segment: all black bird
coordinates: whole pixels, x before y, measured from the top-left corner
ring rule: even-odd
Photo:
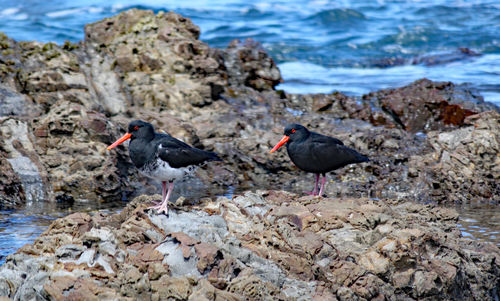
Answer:
[[[149,123],[139,120],[135,120],[129,124],[127,133],[106,148],[109,150],[130,139],[129,150],[129,154],[132,161],[142,174],[148,177],[158,180],[162,182],[162,202],[156,206],[150,207],[158,210],[159,213],[164,212],[168,215],[168,201],[171,193],[174,187],[174,181],[182,178],[188,174],[192,173],[198,166],[208,161],[222,161],[216,153],[195,148],[167,134],[155,133],[153,126]],[[167,183],[169,184],[167,193]]]
[[[326,173],[353,163],[368,162],[369,158],[346,146],[339,139],[319,134],[311,131],[299,124],[288,124],[284,130],[284,135],[277,145],[270,151],[272,153],[286,143],[286,148],[291,161],[299,168],[307,172],[311,172],[316,174],[316,180],[312,195],[323,195],[326,178]],[[323,177],[321,183],[321,187],[318,194],[318,185],[320,173]]]

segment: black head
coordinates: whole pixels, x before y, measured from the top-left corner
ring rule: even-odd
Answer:
[[[290,124],[285,127],[284,131],[284,135],[289,137],[289,141],[298,141],[304,139],[308,137],[310,133],[308,129],[303,126],[299,124]]]
[[[128,127],[128,131],[120,138],[108,147],[107,146],[107,150],[111,150],[120,144],[129,139],[133,140],[137,138],[144,139],[148,141],[153,140],[155,136],[154,129],[152,125],[146,122],[138,120],[135,120],[130,123]]]
[[[131,139],[140,138],[149,138],[153,139],[154,137],[154,130],[153,126],[149,123],[139,120],[135,120],[130,123],[128,127],[128,131],[131,135]]]
[[[299,124],[290,124],[286,126],[284,131],[284,135],[280,141],[271,149],[271,153],[275,151],[280,148],[280,147],[286,143],[296,141],[300,141],[306,139],[310,134],[310,133],[306,128]],[[287,146],[288,148],[288,143]]]

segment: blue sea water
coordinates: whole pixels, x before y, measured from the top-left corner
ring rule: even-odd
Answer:
[[[225,48],[230,40],[252,38],[262,43],[278,64],[285,82],[278,87],[292,93],[324,93],[339,91],[352,95],[360,95],[383,88],[402,86],[423,77],[439,81],[451,81],[455,83],[470,83],[472,87],[477,88],[486,100],[500,105],[500,2],[488,0],[459,1],[401,0],[356,1],[350,0],[317,0],[309,1],[287,0],[250,1],[236,0],[189,1],[131,0],[62,0],[46,1],[24,0],[0,0],[0,31],[17,40],[33,40],[62,43],[66,40],[76,42],[83,39],[83,28],[85,24],[99,20],[133,7],[156,10],[172,10],[190,18],[202,29],[201,39],[213,47]],[[467,48],[479,55],[464,55],[459,48]]]

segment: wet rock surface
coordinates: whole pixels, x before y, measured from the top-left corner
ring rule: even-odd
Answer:
[[[336,198],[306,197],[282,191],[258,191],[231,198],[206,199],[195,205],[182,204],[182,199],[171,209],[168,218],[146,209],[156,197],[139,196],[119,213],[113,215],[76,213],[55,221],[33,244],[24,246],[15,254],[9,256],[0,271],[0,295],[19,300],[38,298],[56,300],[65,298],[86,299],[91,295],[97,299],[130,300],[138,299],[215,300],[414,300],[431,299],[494,300],[500,288],[500,250],[493,244],[475,242],[461,238],[460,231],[455,227],[458,216],[455,210],[429,205],[362,198]]]

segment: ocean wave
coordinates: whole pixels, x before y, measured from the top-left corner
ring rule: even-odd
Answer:
[[[398,83],[413,72],[418,76],[431,76],[439,80],[472,81],[484,88],[492,82],[497,81],[499,63],[489,55],[500,55],[500,40],[498,36],[500,15],[499,4],[491,0],[461,1],[431,0],[407,1],[386,0],[374,1],[341,1],[321,0],[303,1],[293,0],[249,1],[233,0],[193,1],[155,0],[113,0],[100,3],[86,0],[82,1],[35,2],[14,1],[0,9],[0,31],[17,40],[33,40],[62,43],[66,40],[77,42],[83,38],[84,25],[132,8],[168,11],[173,11],[189,18],[201,28],[201,39],[213,47],[225,48],[231,40],[252,38],[260,42],[280,66],[293,71],[283,73],[289,87],[294,86],[307,93],[316,81],[317,90],[328,89],[333,82],[338,89],[359,93],[368,89],[363,81],[370,80],[381,85],[375,89]],[[469,49],[480,56],[457,52],[460,48]],[[341,87],[342,78],[336,78],[336,72],[348,78]],[[294,62],[307,62],[313,65],[300,64],[293,68]]]
[[[336,9],[323,10],[307,18],[309,20],[313,20],[325,25],[328,25],[340,23],[352,23],[367,19],[364,14],[356,10],[352,9],[340,9],[336,8]]]
[[[11,8],[7,8],[0,11],[0,15],[2,16],[6,16],[13,15],[17,14],[20,10],[21,9],[13,7]]]
[[[67,9],[49,12],[45,14],[47,17],[52,18],[57,18],[69,16],[76,15],[83,13],[98,14],[103,12],[105,8],[99,7],[95,7],[89,6],[91,7],[84,7]]]
[[[21,12],[20,8],[17,8],[13,7],[11,8],[7,8],[0,11],[0,17],[2,17],[11,20],[15,20],[20,21],[28,19],[28,14],[24,13],[19,13]]]

